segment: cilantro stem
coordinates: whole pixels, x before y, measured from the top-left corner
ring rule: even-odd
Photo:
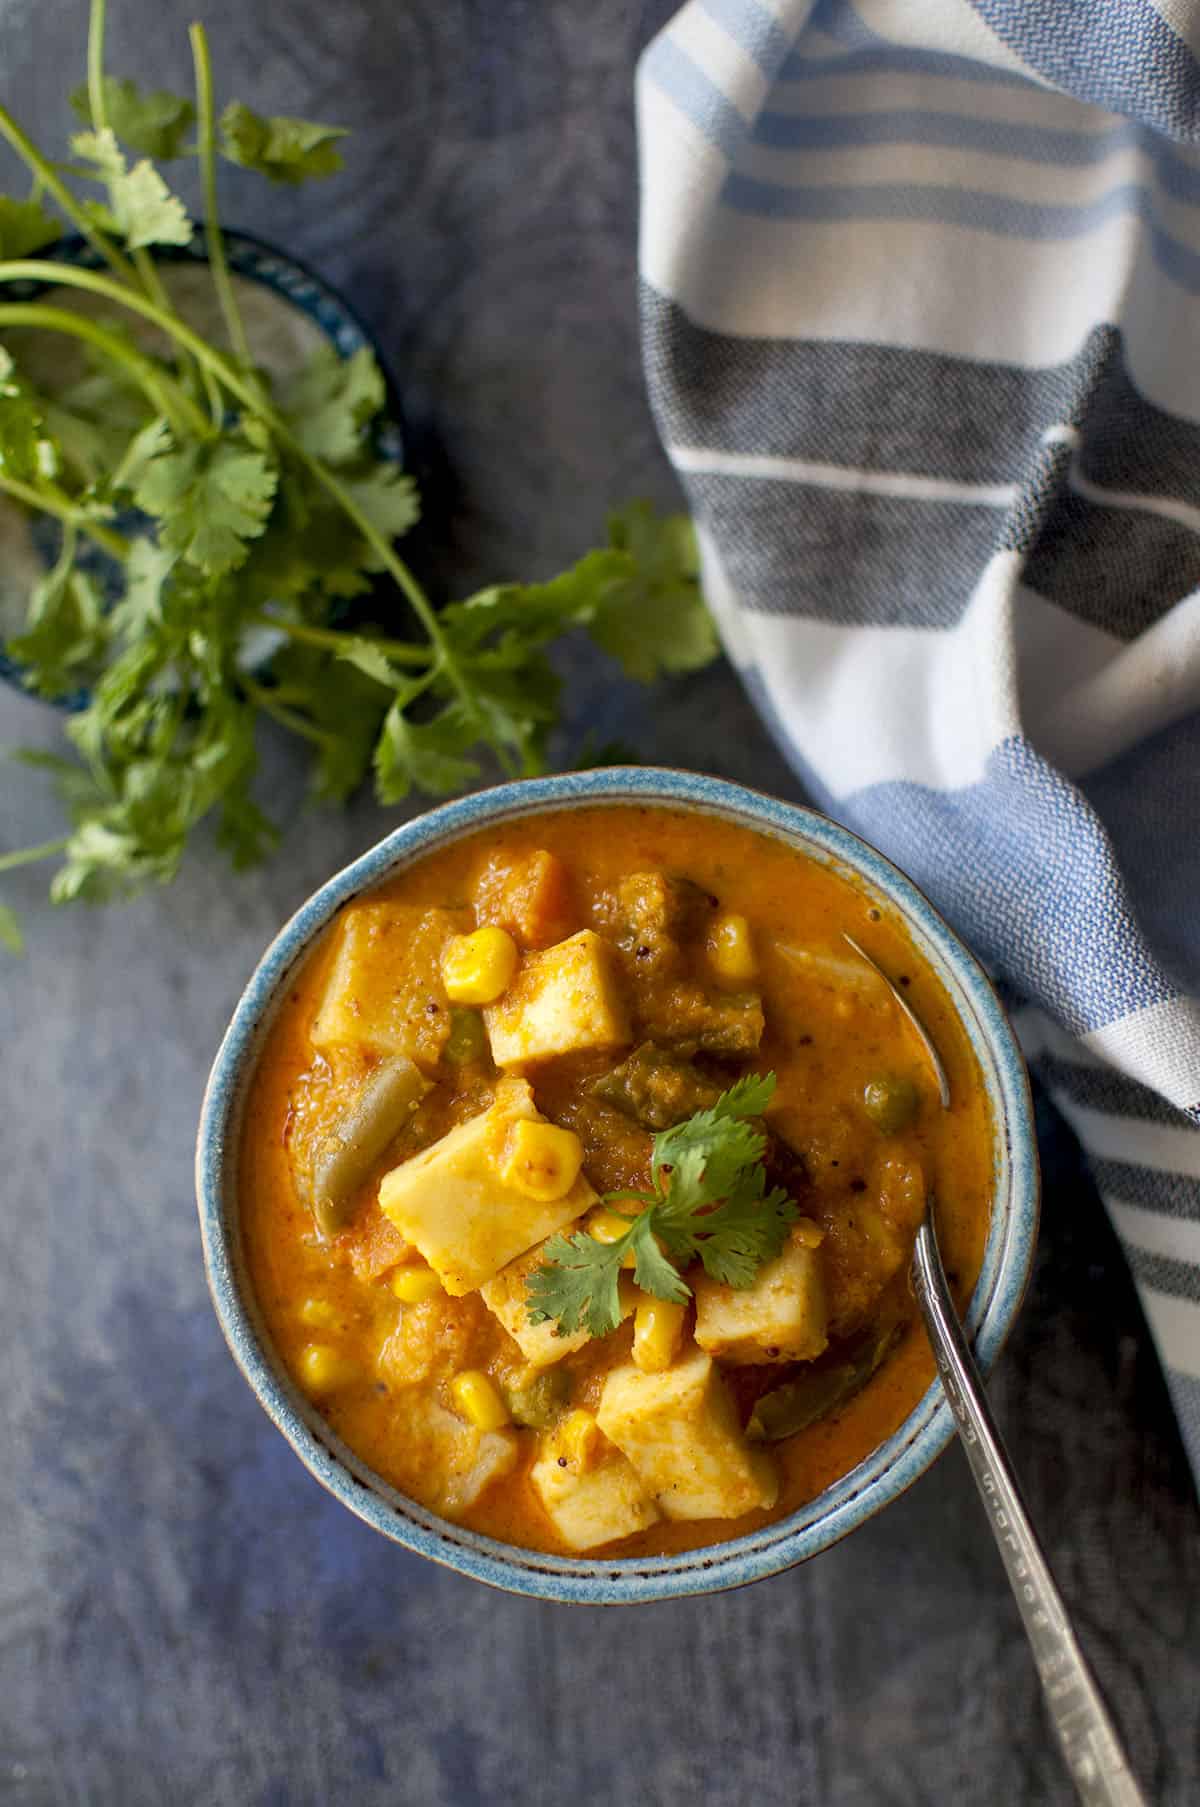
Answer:
[[[0,489],[28,507],[48,514],[78,529],[92,539],[114,558],[123,561],[128,555],[129,543],[126,538],[96,521],[83,510],[72,504],[69,498],[54,491],[41,490],[18,480],[0,475]]]
[[[143,287],[149,298],[165,311],[175,313],[174,306],[158,274],[153,258],[143,246],[132,251],[131,255]]]
[[[239,678],[239,682],[247,697],[273,719],[286,729],[312,743],[323,747],[329,744],[331,736],[301,715],[277,700],[270,689],[242,674]]]
[[[206,33],[202,23],[194,22],[188,30],[193,59],[198,119],[198,152],[204,196],[206,240],[210,269],[229,340],[239,364],[250,371],[254,362],[237,302],[226,258],[217,205],[214,106],[211,65]],[[102,7],[105,0],[94,0],[94,4]]]
[[[106,0],[91,0],[89,19],[87,51],[87,80],[89,103],[93,127],[98,132],[105,130],[108,124],[104,85],[104,46],[106,19]]]
[[[53,167],[41,154],[5,107],[0,104],[0,133],[31,171],[36,181],[46,189],[67,219],[123,283],[132,283],[137,279],[133,267],[91,223]],[[45,265],[52,272],[42,280],[53,282],[59,281],[59,266]]]
[[[6,854],[0,856],[0,872],[10,871],[22,866],[53,857],[63,852],[69,846],[70,836],[64,836],[59,839]]]
[[[89,105],[94,130],[101,132],[109,126],[104,78],[104,56],[107,0],[91,0],[87,53],[87,78]],[[159,275],[153,258],[144,247],[135,247],[130,254],[138,278],[147,297],[166,312],[174,314],[176,310]],[[221,418],[220,399],[207,372],[202,372],[214,425],[219,425]]]
[[[41,303],[11,303],[0,305],[0,324],[23,326],[61,332],[89,343],[112,361],[125,369],[178,431],[206,439],[210,430],[207,418],[175,380],[145,356],[85,316]],[[152,305],[106,281],[104,286],[145,313]],[[15,263],[0,263],[0,283],[10,279],[25,266]],[[169,318],[154,307],[152,317],[168,331],[173,330]],[[64,266],[60,274],[68,286],[82,286],[66,278],[90,273],[69,270]],[[36,268],[57,271],[57,266],[37,264]]]
[[[61,547],[58,558],[48,577],[48,583],[51,588],[68,577],[75,561],[78,543],[78,531],[75,522],[64,522]]]
[[[299,642],[339,653],[355,642],[366,640],[386,656],[398,663],[415,664],[428,664],[435,655],[430,648],[413,645],[409,642],[346,630],[324,628],[290,621],[260,610],[253,618],[257,622],[275,629]]]
[[[308,452],[249,376],[240,372],[183,321],[171,317],[138,294],[92,271],[50,264],[34,258],[0,263],[0,280],[53,280],[94,293],[148,319],[190,351],[250,411],[262,419],[282,445],[305,466],[350,519],[410,603],[435,650],[438,666],[469,711],[473,712],[473,700],[424,591],[394,549],[389,539],[378,530],[344,485],[322,461]]]

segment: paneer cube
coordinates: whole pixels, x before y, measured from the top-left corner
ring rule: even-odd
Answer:
[[[519,1457],[519,1442],[516,1432],[510,1428],[482,1431],[461,1422],[453,1436],[447,1431],[443,1448],[445,1452],[441,1475],[441,1483],[435,1504],[450,1516],[455,1516],[476,1502],[486,1489],[514,1471]]]
[[[441,953],[450,937],[471,925],[469,913],[379,901],[360,904],[345,912],[341,920],[327,982],[310,1031],[311,1043],[320,1050],[353,1045],[381,1055],[401,1055],[427,1068],[436,1066],[450,1030],[450,1010],[441,979]]]
[[[384,1176],[379,1191],[380,1208],[407,1241],[416,1247],[452,1296],[475,1290],[535,1244],[576,1219],[596,1201],[596,1193],[581,1173],[566,1195],[552,1201],[539,1201],[502,1179],[509,1134],[514,1124],[522,1119],[540,1120],[528,1082],[511,1078],[502,1083],[493,1104]]]
[[[484,1012],[493,1059],[500,1068],[516,1067],[572,1052],[620,1048],[632,1039],[628,1016],[621,994],[615,961],[609,946],[591,930],[585,930],[547,949],[528,956],[503,997]]]
[[[482,1300],[519,1347],[527,1363],[536,1370],[549,1367],[591,1341],[586,1327],[568,1335],[556,1335],[553,1322],[529,1323],[527,1293],[530,1274],[545,1260],[544,1245],[539,1245],[509,1264],[479,1289]],[[635,1308],[638,1293],[630,1275],[621,1275],[619,1286],[622,1318],[629,1316]]]
[[[606,1382],[597,1415],[601,1430],[628,1458],[667,1519],[729,1518],[776,1504],[779,1477],[771,1456],[749,1445],[739,1424],[733,1400],[710,1355],[694,1348],[667,1370],[651,1374],[629,1364],[614,1369]]]
[[[657,1522],[660,1514],[628,1459],[603,1436],[592,1414],[579,1409],[569,1414],[542,1442],[540,1454],[530,1471],[531,1484],[559,1536],[572,1550],[584,1550],[624,1538]]]
[[[760,1269],[751,1287],[736,1290],[702,1275],[695,1280],[696,1320],[695,1337],[699,1347],[738,1365],[813,1359],[827,1347],[828,1312],[822,1256],[810,1237],[794,1235],[780,1255]]]
[[[415,1389],[402,1402],[406,1456],[420,1484],[414,1490],[425,1505],[454,1519],[472,1506],[493,1483],[511,1473],[519,1458],[519,1440],[513,1428],[482,1431]]]

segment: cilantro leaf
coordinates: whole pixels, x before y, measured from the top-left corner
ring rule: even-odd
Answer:
[[[628,571],[624,581],[613,584],[599,598],[590,630],[599,645],[619,659],[628,676],[648,683],[661,674],[694,672],[712,661],[720,647],[699,587],[699,564],[694,531],[686,516],[658,517],[644,501],[609,517],[610,546],[626,554]]]
[[[391,464],[380,464],[359,475],[344,478],[342,482],[354,501],[375,528],[391,541],[402,536],[418,521],[420,511],[418,493],[412,477]],[[360,566],[364,571],[382,570],[382,562],[366,543],[361,543]]]
[[[333,175],[344,166],[335,142],[347,135],[345,129],[310,122],[288,116],[260,116],[238,101],[226,106],[219,123],[222,154],[231,162],[259,172],[275,182],[296,184]]]
[[[656,1190],[648,1194],[614,1194],[606,1202],[617,1205],[638,1201],[643,1208],[628,1220],[629,1228],[611,1243],[602,1243],[582,1231],[546,1243],[544,1260],[529,1278],[528,1309],[531,1324],[554,1321],[560,1334],[570,1334],[585,1324],[591,1336],[604,1335],[620,1323],[619,1276],[626,1254],[633,1252],[635,1284],[655,1296],[682,1303],[692,1295],[681,1271],[697,1259],[717,1282],[740,1288],[751,1285],[761,1265],[780,1253],[799,1209],[782,1188],[767,1190],[764,1164],[765,1135],[749,1121],[769,1105],[775,1086],[774,1075],[745,1077],[724,1093],[713,1107],[656,1136],[651,1161]]]
[[[671,1302],[682,1303],[691,1297],[691,1290],[681,1277],[675,1264],[664,1251],[659,1236],[659,1208],[653,1205],[637,1217],[628,1235],[627,1247],[635,1257],[634,1276],[635,1284],[644,1291]]]
[[[189,581],[183,567],[178,594],[164,611],[164,620],[115,657],[96,686],[90,706],[72,719],[67,731],[84,758],[91,784],[77,781],[72,792],[73,832],[50,890],[53,901],[100,900],[129,895],[149,883],[166,882],[175,874],[192,830],[211,811],[233,800],[223,826],[235,853],[244,858],[254,844],[247,786],[255,763],[254,706],[241,691],[230,663],[230,646],[216,631],[221,605],[220,587]]]
[[[168,452],[171,446],[171,430],[164,416],[155,416],[133,435],[111,475],[110,483],[113,490],[137,491],[144,479],[153,460]]]
[[[125,566],[125,592],[112,610],[110,622],[113,633],[132,641],[162,624],[164,615],[164,586],[179,557],[170,549],[161,547],[149,538],[140,538],[132,544]]]
[[[382,561],[364,539],[358,527],[304,468],[286,454],[280,466],[277,498],[266,535],[253,547],[242,584],[246,597],[267,606],[309,598],[321,608],[328,606],[319,599],[350,599],[366,592]],[[391,537],[403,532],[417,518],[418,506],[412,478],[389,464],[338,472],[343,485],[379,532]]]
[[[74,133],[70,140],[72,152],[94,167],[87,173],[91,179],[111,182],[119,179],[127,173],[127,163],[111,128]]]
[[[337,656],[341,660],[352,665],[370,679],[390,690],[398,689],[402,682],[386,655],[374,641],[364,637],[357,637],[347,641]]]
[[[717,1282],[741,1289],[752,1284],[760,1266],[780,1253],[786,1243],[788,1232],[799,1211],[783,1188],[765,1189],[765,1172],[760,1166],[736,1186],[725,1200],[699,1219],[698,1253],[706,1271]]]
[[[24,632],[7,642],[7,651],[25,670],[23,679],[29,688],[48,698],[61,697],[78,688],[94,672],[110,638],[97,588],[91,577],[73,566],[73,547],[33,589]]]
[[[182,201],[170,191],[161,176],[148,160],[138,162],[113,188],[113,210],[118,226],[131,249],[155,245],[188,245],[193,237],[193,228]]]
[[[742,1171],[761,1161],[766,1139],[750,1120],[762,1114],[770,1103],[775,1087],[774,1075],[748,1075],[736,1082],[710,1109],[700,1111],[682,1123],[656,1136],[652,1156],[652,1174],[655,1185],[661,1185],[669,1171],[671,1192],[688,1210],[697,1196],[711,1202],[736,1183]]]
[[[4,347],[0,345],[0,473],[27,484],[37,484],[41,479],[56,476],[60,461],[57,446],[47,430],[44,404],[19,377],[13,359]]]
[[[352,661],[339,661],[327,651],[289,642],[270,661],[271,695],[299,712],[309,725],[316,757],[312,785],[315,796],[340,803],[350,796],[367,777],[389,698],[376,679],[369,677]]]
[[[331,345],[321,345],[301,369],[280,387],[279,409],[306,450],[336,467],[357,458],[364,449],[364,429],[385,403],[385,383],[371,349],[362,346],[348,358],[341,358]]]
[[[194,229],[181,200],[171,192],[161,175],[147,158],[129,168],[111,127],[75,134],[70,141],[73,151],[93,166],[94,178],[107,184],[110,202],[108,225],[123,236],[131,250],[157,244],[187,245],[191,240]]]
[[[356,527],[306,471],[285,456],[279,466],[276,497],[266,532],[252,544],[244,569],[238,576],[243,607],[283,604],[308,605],[302,612],[310,619],[323,619],[331,599],[349,599],[370,588],[366,567],[368,550]]]
[[[47,427],[57,443],[65,468],[99,493],[110,496],[127,474],[136,436],[156,417],[146,395],[123,367],[114,367],[103,354],[84,344],[83,351],[88,368],[64,388],[42,393],[41,400]],[[132,334],[118,320],[105,321],[107,332],[128,342],[131,350],[138,350]]]
[[[414,787],[437,796],[463,787],[480,774],[479,762],[465,755],[478,738],[478,726],[457,700],[449,703],[428,721],[414,722],[405,713],[405,691],[400,692],[387,712],[373,758],[378,800],[387,804],[402,800]]]
[[[134,494],[137,505],[158,518],[160,544],[176,551],[205,574],[217,577],[238,567],[247,558],[247,541],[263,534],[277,487],[277,473],[264,454],[229,439],[167,450],[151,460]]]
[[[443,612],[452,630],[464,639],[498,633],[512,634],[528,648],[543,645],[573,627],[584,627],[601,647],[619,660],[630,677],[649,682],[660,674],[692,671],[712,661],[720,648],[700,591],[694,535],[686,516],[658,518],[647,504],[639,503],[609,518],[609,546],[593,550],[557,577],[543,584],[493,587]]]
[[[56,219],[44,212],[40,204],[34,200],[20,201],[0,194],[0,257],[7,259],[24,258],[58,239],[61,235],[62,227]]]
[[[104,102],[108,124],[116,137],[142,156],[158,160],[171,160],[184,154],[183,138],[195,120],[195,108],[190,100],[164,90],[142,93],[134,81],[106,75],[103,79]],[[72,108],[87,126],[94,127],[88,88],[85,83],[73,90],[69,98]]]
[[[619,1279],[625,1243],[603,1244],[580,1230],[568,1237],[560,1234],[550,1238],[545,1246],[546,1260],[530,1276],[527,1298],[529,1319],[532,1324],[555,1321],[557,1335],[570,1335],[584,1327],[592,1337],[604,1335],[620,1323]]]
[[[221,799],[216,835],[217,844],[229,857],[235,871],[245,870],[259,863],[277,846],[280,839],[280,831],[249,794],[249,772],[241,772]]]

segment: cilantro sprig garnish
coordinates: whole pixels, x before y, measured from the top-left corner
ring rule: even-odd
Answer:
[[[547,652],[563,634],[583,628],[637,680],[699,668],[715,655],[716,639],[700,595],[691,524],[636,505],[610,518],[608,543],[547,583],[496,585],[438,609],[395,546],[420,513],[414,482],[377,454],[372,434],[385,403],[385,382],[369,349],[342,360],[325,347],[291,377],[273,382],[255,363],[225,253],[215,188],[218,158],[291,185],[332,175],[341,167],[342,128],[256,113],[234,100],[217,116],[206,32],[192,26],[195,100],[141,89],[104,71],[105,0],[91,0],[87,84],[71,97],[85,128],[73,137],[71,165],[51,162],[0,104],[0,132],[33,177],[28,198],[0,196],[0,495],[58,525],[57,557],[31,594],[24,629],[6,644],[30,689],[51,698],[88,690],[90,702],[66,727],[74,758],[36,761],[56,776],[71,826],[59,840],[0,854],[0,871],[57,857],[52,898],[102,900],[172,879],[197,824],[209,817],[236,867],[261,859],[279,836],[254,791],[257,725],[268,718],[308,746],[317,796],[341,801],[369,777],[381,802],[463,788],[493,759],[511,776],[545,770],[548,735],[558,719],[559,682]],[[199,160],[208,260],[225,340],[214,344],[178,312],[153,251],[190,244],[197,228],[158,165],[188,156]],[[52,390],[25,369],[25,331],[59,336],[87,360],[83,374]],[[66,220],[95,251],[101,270],[38,259]],[[30,282],[79,295],[80,308],[27,295]],[[0,903],[0,942],[20,946],[15,916]],[[131,537],[126,524],[136,509],[150,529]],[[97,568],[97,548],[117,576]],[[365,618],[347,623],[348,602]]]
[[[625,1256],[632,1254],[634,1284],[659,1298],[682,1303],[692,1295],[681,1271],[698,1260],[716,1281],[740,1289],[751,1285],[761,1265],[780,1253],[799,1208],[783,1188],[768,1188],[763,1160],[767,1138],[757,1122],[774,1096],[775,1075],[739,1079],[712,1107],[655,1136],[651,1162],[653,1191],[610,1193],[604,1204],[628,1221],[628,1230],[608,1244],[583,1231],[552,1237],[545,1246],[545,1260],[530,1276],[527,1297],[530,1323],[554,1322],[559,1334],[568,1335],[584,1327],[594,1338],[615,1329],[621,1321],[619,1281]],[[630,1204],[642,1207],[631,1215]]]

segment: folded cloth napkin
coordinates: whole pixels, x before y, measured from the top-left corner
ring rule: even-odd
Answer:
[[[644,354],[656,419],[698,519],[708,592],[731,656],[810,793],[913,874],[1021,1002],[1014,1015],[1031,1060],[1080,1138],[1131,1263],[1198,1474],[1200,1466],[1200,143],[1200,5],[1191,0],[709,0],[690,0],[646,51],[639,73]]]

